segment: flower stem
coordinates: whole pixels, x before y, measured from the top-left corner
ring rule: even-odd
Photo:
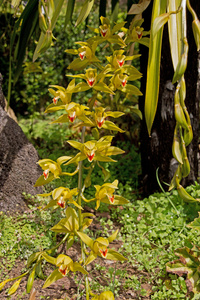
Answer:
[[[81,202],[82,188],[82,184],[83,170],[82,161],[80,161],[79,164],[78,182],[78,188],[79,192],[78,197],[78,201],[77,201],[79,206],[81,207]],[[86,296],[86,300],[89,300],[89,283],[87,275],[86,274],[85,280]],[[82,215],[80,207],[79,209],[78,207],[79,225],[79,230],[82,231]],[[81,240],[81,245],[82,261],[85,262],[85,245]],[[82,131],[81,139],[81,143],[83,144],[85,140],[85,126],[83,126]]]
[[[185,2],[187,3],[187,7],[191,14],[192,14],[193,20],[197,19],[197,16],[195,12],[191,6],[190,1],[188,0]]]

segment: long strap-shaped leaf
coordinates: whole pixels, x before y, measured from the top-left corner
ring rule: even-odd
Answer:
[[[77,26],[87,18],[93,6],[94,2],[94,0],[85,0],[85,2],[84,2],[81,10],[75,25]]]
[[[182,21],[181,23],[182,18],[182,14],[180,11],[180,13],[173,15],[170,16],[168,23],[168,32],[169,36],[170,48],[173,66],[175,71],[178,64],[179,59],[181,55],[181,46],[182,26]],[[171,11],[176,10],[180,7],[181,1],[182,0],[173,0],[168,2],[168,6],[167,8],[168,12]]]
[[[156,35],[151,31],[150,37],[149,58],[148,57],[147,76],[146,94],[145,101],[145,116],[148,132],[150,136],[150,134],[157,107],[158,99],[159,88],[160,74],[160,66],[161,50],[162,42],[163,26],[158,31]],[[161,15],[166,12],[167,6],[167,0],[154,0],[152,15],[152,25],[154,20]],[[154,34],[154,39],[153,37]]]

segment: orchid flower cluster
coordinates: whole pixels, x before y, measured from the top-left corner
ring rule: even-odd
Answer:
[[[132,83],[141,77],[141,73],[131,64],[132,60],[139,57],[139,55],[126,55],[129,51],[130,43],[143,41],[144,30],[140,27],[142,21],[131,24],[129,31],[124,26],[126,22],[118,23],[112,28],[108,18],[100,17],[101,25],[97,28],[90,28],[96,35],[85,42],[76,42],[79,48],[66,50],[66,52],[77,56],[68,68],[75,71],[84,70],[81,74],[74,75],[66,74],[72,79],[66,88],[56,85],[50,86],[49,91],[52,96],[52,102],[44,112],[49,113],[60,111],[61,115],[51,123],[67,123],[82,129],[82,136],[81,141],[69,140],[68,144],[79,152],[74,156],[63,156],[54,161],[50,159],[40,159],[38,163],[44,172],[38,179],[35,186],[42,186],[62,176],[73,176],[78,173],[78,186],[71,189],[62,186],[39,196],[51,198],[49,202],[43,209],[53,209],[58,208],[65,211],[65,217],[50,229],[54,232],[64,235],[62,240],[55,248],[32,254],[28,260],[29,276],[27,286],[27,292],[31,290],[35,275],[44,278],[41,268],[41,264],[43,260],[54,265],[55,269],[47,278],[43,287],[46,288],[59,279],[71,273],[80,272],[85,276],[86,286],[86,299],[110,299],[114,299],[113,293],[108,291],[98,295],[93,294],[89,287],[87,265],[93,262],[97,257],[117,261],[125,261],[126,259],[122,254],[110,248],[110,244],[117,237],[118,229],[108,237],[99,237],[94,240],[84,232],[91,224],[95,216],[90,213],[84,212],[84,203],[92,202],[96,203],[95,210],[99,208],[102,203],[112,206],[127,204],[128,200],[116,193],[118,186],[118,180],[109,183],[109,171],[105,169],[102,163],[107,162],[117,162],[111,157],[125,153],[118,147],[112,145],[113,132],[124,132],[113,120],[121,117],[125,112],[112,109],[119,99],[123,99],[141,95],[139,89]],[[75,263],[69,256],[60,253],[56,259],[50,254],[62,243],[66,243],[66,249],[70,248],[77,239],[81,242],[81,259]],[[93,185],[96,191],[94,197],[87,200],[83,192],[91,185],[91,173],[96,167],[101,169],[105,184],[99,185]],[[105,43],[110,52],[111,56],[106,56],[107,64],[103,65],[95,53],[98,47]],[[75,102],[75,97],[77,93],[85,92],[89,90],[93,91],[88,105]],[[85,141],[85,127],[90,129],[92,139]],[[67,168],[70,164],[75,166],[72,173],[63,171],[63,167]],[[82,179],[83,168],[88,172],[84,184]],[[117,34],[120,30],[123,34]],[[144,38],[146,44],[148,38]],[[75,82],[78,77],[78,83]]]

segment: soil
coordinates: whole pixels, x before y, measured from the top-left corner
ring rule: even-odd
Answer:
[[[55,282],[45,289],[42,288],[44,281],[38,278],[35,279],[32,290],[30,294],[26,294],[26,286],[28,275],[22,279],[19,287],[16,293],[11,296],[7,296],[8,289],[11,287],[12,283],[7,283],[0,293],[0,300],[10,299],[11,300],[39,300],[43,299],[54,300],[78,300],[76,299],[86,300],[85,296],[80,296],[81,292],[83,295],[85,288],[82,274],[78,272],[75,274],[71,273]],[[116,262],[99,258],[98,258],[86,267],[89,274],[88,278],[90,282],[97,281],[101,287],[108,286],[111,280],[105,275],[109,273],[107,271],[111,266],[114,270]],[[147,291],[146,296],[142,297],[139,290],[137,291],[123,286],[127,278],[118,278],[116,275],[116,282],[120,282],[120,287],[117,285],[119,289],[115,298],[115,300],[122,300],[126,299],[131,300],[149,300],[152,291],[150,285],[145,283],[141,284],[141,288]],[[139,271],[127,262],[117,262],[116,269],[125,270],[129,278],[134,275],[138,277],[146,277],[148,282],[148,273],[143,271]],[[66,251],[64,245],[61,245],[56,254],[63,253],[71,257],[74,261],[78,261],[81,256],[79,244],[75,243],[71,248]],[[14,267],[11,271],[7,272],[8,278],[12,278],[20,275],[26,270],[25,261],[17,260]],[[52,265],[47,263],[43,269],[44,274],[47,276],[54,270]],[[121,247],[122,243],[118,241],[110,244],[110,248],[117,250]],[[94,221],[90,228],[94,231],[100,229],[98,224]],[[100,292],[93,289],[94,294]],[[101,268],[96,268],[96,265],[103,267]],[[109,213],[102,213],[104,215]],[[59,236],[58,241],[59,243]]]

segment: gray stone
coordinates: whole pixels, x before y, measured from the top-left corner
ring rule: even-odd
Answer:
[[[42,192],[41,188],[35,188],[34,185],[36,181],[42,172],[40,168],[36,163],[39,159],[38,154],[34,146],[30,143],[17,123],[13,119],[9,117],[7,113],[4,109],[4,100],[2,99],[3,95],[1,88],[1,77],[0,79],[0,211],[6,212],[8,214],[16,212],[23,212],[27,207],[26,202],[22,194],[24,192],[28,194],[35,195]]]

